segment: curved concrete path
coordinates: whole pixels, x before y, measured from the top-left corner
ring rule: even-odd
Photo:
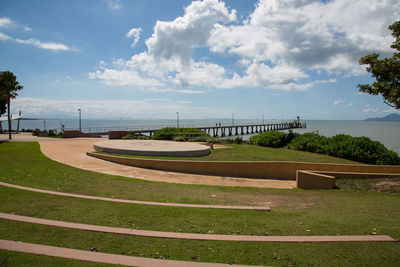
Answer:
[[[88,251],[66,248],[51,246],[28,243],[16,241],[4,240],[0,240],[0,249],[12,251],[57,257],[71,259],[95,262],[101,263],[114,264],[129,266],[158,267],[162,266],[165,267],[214,267],[233,266],[228,264],[209,263],[184,261],[155,259],[122,255]],[[247,265],[232,265],[235,266],[249,266]]]
[[[155,181],[188,184],[201,184],[206,185],[229,186],[257,187],[268,188],[292,188],[296,187],[296,182],[284,180],[254,179],[216,176],[200,175],[170,172],[140,168],[117,164],[87,156],[86,152],[94,151],[93,144],[105,139],[97,138],[75,138],[73,139],[41,140],[39,139],[40,148],[43,154],[53,160],[75,167],[87,170],[109,174],[148,180]]]
[[[111,198],[85,195],[61,192],[45,190],[34,188],[21,186],[2,182],[0,182],[1,187],[2,186],[24,190],[29,191],[49,194],[63,196],[78,198],[86,199],[107,201],[114,202],[135,204],[148,205],[165,206],[176,207],[199,208],[224,209],[247,210],[264,210],[268,211],[272,210],[268,207],[256,206],[233,206],[215,205],[193,204],[174,203],[156,202],[144,201],[130,200]]]
[[[0,218],[17,221],[52,226],[90,231],[138,236],[164,238],[199,240],[222,241],[260,242],[378,242],[392,242],[396,240],[389,236],[385,235],[362,235],[340,236],[264,236],[242,235],[226,235],[208,234],[186,233],[166,232],[160,231],[138,230],[126,228],[119,228],[103,226],[74,223],[62,221],[51,220],[32,217],[16,215],[12,214],[0,213]]]

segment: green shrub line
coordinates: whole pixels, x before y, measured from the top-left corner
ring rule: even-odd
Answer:
[[[254,145],[278,148],[286,146],[290,149],[311,152],[321,154],[326,154],[332,156],[360,162],[369,164],[384,165],[400,165],[400,158],[395,151],[389,150],[382,144],[367,137],[353,137],[349,135],[339,134],[332,137],[326,137],[318,134],[318,132],[314,132],[301,134],[297,133],[293,134],[290,130],[288,134],[277,131],[270,131],[261,133],[250,138],[249,143]]]
[[[204,142],[208,142],[213,140],[210,135],[204,132],[199,129],[191,128],[182,128],[169,127],[154,131],[152,139],[159,140],[166,140],[181,141]]]

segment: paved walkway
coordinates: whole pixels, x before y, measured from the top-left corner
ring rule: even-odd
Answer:
[[[126,228],[120,228],[83,224],[60,221],[37,218],[4,213],[0,213],[0,218],[16,221],[39,224],[60,227],[83,230],[108,233],[129,235],[151,237],[181,239],[200,240],[223,241],[261,242],[372,242],[392,242],[396,240],[389,236],[385,235],[362,235],[340,236],[264,236],[242,235],[226,235],[208,234],[186,233],[166,232],[158,231],[138,230]]]
[[[118,264],[128,266],[132,266],[157,267],[161,266],[166,267],[214,267],[233,266],[228,264],[206,263],[183,261],[154,259],[138,257],[128,256],[113,254],[80,250],[74,249],[51,246],[5,240],[0,240],[0,249],[12,251],[57,257],[94,262],[113,264]],[[239,267],[248,265],[233,265]]]
[[[130,200],[111,198],[85,195],[61,192],[45,190],[34,188],[21,186],[2,182],[0,182],[1,187],[2,186],[24,190],[55,195],[87,199],[115,202],[125,203],[146,205],[169,206],[176,207],[199,208],[224,209],[247,210],[263,210],[268,211],[272,210],[268,207],[254,206],[236,206],[214,205],[191,204],[175,203],[156,202],[144,201]]]
[[[113,163],[87,156],[85,152],[93,151],[93,144],[104,139],[94,138],[76,138],[72,139],[67,139],[47,140],[43,140],[39,139],[40,148],[43,154],[49,158],[62,163],[79,168],[103,173],[122,176],[142,179],[156,181],[189,184],[199,184],[223,186],[238,186],[251,187],[274,188],[293,188],[297,185],[295,181],[264,179],[253,179],[230,177],[200,175],[161,171],[134,167]]]

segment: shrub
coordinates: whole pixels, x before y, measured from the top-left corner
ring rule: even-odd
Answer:
[[[39,136],[40,133],[41,135],[41,130],[40,129],[36,129],[32,131],[32,135],[35,136]]]
[[[150,137],[142,135],[138,135],[128,134],[124,136],[120,139],[126,140],[133,139],[145,140],[150,139]]]
[[[356,161],[371,164],[384,164],[393,165],[400,164],[400,157],[394,152],[388,149],[382,144],[380,142],[374,141],[367,137],[353,137],[348,135],[340,134],[334,136],[330,138],[321,136],[317,133],[311,132],[313,133],[296,134],[288,146],[289,148],[297,150],[320,153]]]
[[[49,130],[48,135],[51,136],[56,136],[56,130]]]
[[[177,128],[167,127],[169,128],[165,128],[155,131],[152,138],[156,140],[166,140],[187,141],[192,141],[205,142],[209,141],[211,137],[206,133],[198,129],[192,128]]]
[[[319,135],[320,134],[312,132],[310,133],[298,134],[296,133],[294,137],[288,145],[288,148],[296,150],[312,152],[319,153],[326,153],[329,140],[327,137]]]
[[[235,143],[238,144],[242,144],[242,137],[236,137],[234,140]]]
[[[285,133],[273,130],[274,131],[263,132],[251,137],[250,140],[250,144],[268,147],[282,147],[286,144],[285,142],[285,138],[286,134]]]
[[[225,139],[225,143],[228,144],[233,144],[235,142],[234,139],[230,138],[226,138],[228,139]]]

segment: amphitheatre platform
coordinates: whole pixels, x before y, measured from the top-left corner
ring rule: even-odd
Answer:
[[[208,146],[199,144],[184,142],[163,141],[157,140],[110,140],[94,143],[94,149],[98,152],[105,152],[113,154],[125,154],[129,155],[150,156],[182,157],[195,157],[204,156],[210,153],[210,149]]]

